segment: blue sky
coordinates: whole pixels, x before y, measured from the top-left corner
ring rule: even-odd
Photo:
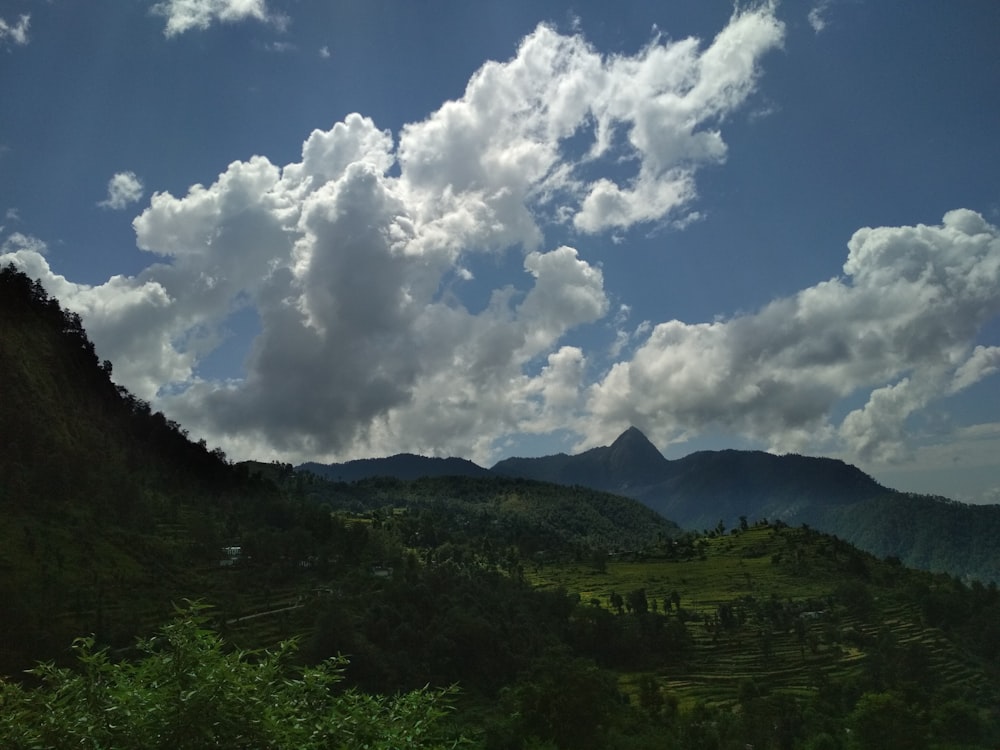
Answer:
[[[834,0],[800,3],[662,2],[321,2],[317,0],[170,0],[163,2],[0,0],[0,262],[15,262],[81,315],[100,355],[113,361],[115,379],[235,459],[338,460],[403,452],[465,456],[486,465],[508,455],[536,455],[603,445],[634,423],[670,458],[705,448],[735,447],[842,457],[894,487],[979,502],[1000,502],[1000,97],[1000,58],[995,43],[1000,7],[993,1],[897,3]]]

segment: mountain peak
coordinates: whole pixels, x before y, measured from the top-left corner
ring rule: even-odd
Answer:
[[[649,445],[655,448],[642,431],[634,426],[630,426],[612,443],[611,448],[620,445]]]
[[[667,461],[660,452],[638,428],[631,426],[617,438],[607,450],[607,457],[609,468],[616,472],[633,472],[643,475],[657,474]]]

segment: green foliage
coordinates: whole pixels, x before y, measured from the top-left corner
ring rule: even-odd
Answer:
[[[898,696],[890,692],[868,693],[861,696],[849,717],[849,727],[851,731],[851,747],[860,750],[922,750],[928,747],[925,728],[921,726],[918,715]]]
[[[530,670],[503,694],[501,703],[512,720],[508,730],[518,737],[528,737],[552,743],[559,748],[582,750],[605,747],[604,736],[615,714],[619,701],[616,681],[613,675],[596,667],[592,662],[574,657],[565,652],[550,652],[535,662]]]
[[[287,641],[270,651],[227,651],[220,636],[205,627],[205,618],[198,607],[185,609],[155,637],[139,642],[139,660],[114,662],[106,651],[95,649],[93,638],[78,639],[74,645],[78,666],[76,670],[45,664],[31,671],[42,683],[34,690],[0,681],[0,746],[14,750],[79,747],[149,750],[255,749],[370,748],[376,749],[456,747],[461,743],[441,730],[451,691],[422,690],[387,698],[349,690],[338,693],[344,662],[335,658],[301,670],[293,666],[294,642]]]

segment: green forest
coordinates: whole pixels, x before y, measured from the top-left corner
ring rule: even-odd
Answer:
[[[0,595],[4,633],[0,650],[0,748],[480,748],[484,750],[622,748],[815,748],[992,748],[1000,743],[1000,599],[997,586],[907,568],[895,557],[878,557],[805,525],[749,517],[697,533],[685,532],[638,502],[593,490],[510,478],[371,479],[339,484],[279,463],[233,463],[113,382],[111,363],[100,362],[79,320],[20,271],[0,268],[0,508]]]

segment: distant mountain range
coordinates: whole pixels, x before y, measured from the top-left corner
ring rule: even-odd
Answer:
[[[383,459],[369,459],[329,465],[307,464],[297,467],[334,480],[349,482],[380,475],[410,480],[422,476],[481,476],[496,475],[587,487],[636,499],[686,529],[732,529],[744,519],[750,522],[766,518],[796,525],[807,524],[841,537],[874,554],[897,557],[907,565],[988,581],[1000,581],[1000,506],[970,506],[942,498],[902,493],[881,485],[861,470],[840,460],[791,454],[779,456],[759,451],[700,451],[676,460],[667,460],[638,428],[631,427],[608,446],[595,448],[577,455],[559,454],[535,458],[507,458],[488,470],[464,459],[439,459],[404,454]]]
[[[572,457],[564,454],[539,458],[510,458],[493,466],[494,473],[566,484],[578,484],[633,497],[689,529],[715,528],[720,521],[730,529],[742,515],[752,520],[777,517],[789,524],[820,521],[824,508],[871,499],[891,492],[855,467],[838,460],[790,455],[778,456],[764,452],[729,450],[696,452],[678,460],[668,461],[637,428],[631,427],[609,446],[596,448]]]
[[[535,458],[508,458],[487,469],[465,459],[425,457],[411,454],[330,464],[306,463],[296,467],[334,481],[351,482],[382,476],[406,480],[428,477],[457,476],[481,477],[492,476],[514,477],[565,485],[577,485],[634,498],[688,529],[715,528],[720,521],[730,529],[743,515],[752,520],[777,517],[789,524],[821,521],[827,508],[850,504],[894,493],[855,467],[838,460],[791,455],[779,456],[763,452],[730,450],[698,452],[674,461],[666,459],[641,431],[632,426],[609,446],[594,448],[577,455],[559,454]]]
[[[403,480],[411,480],[429,477],[464,476],[471,477],[485,477],[494,476],[491,471],[465,459],[424,457],[412,454],[398,454],[387,458],[363,459],[340,463],[324,464],[309,462],[297,466],[296,470],[308,471],[331,481],[344,482],[353,482],[374,477],[387,476]]]

